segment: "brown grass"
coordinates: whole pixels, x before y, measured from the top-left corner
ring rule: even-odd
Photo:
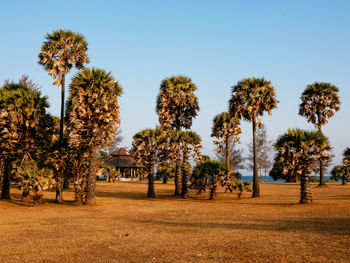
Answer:
[[[72,204],[73,195],[71,191],[63,193],[66,203],[62,205],[52,203],[54,192],[45,192],[46,203],[39,206],[22,206],[16,200],[20,195],[13,189],[15,200],[11,202],[0,201],[0,262],[350,262],[350,185],[330,184],[324,188],[311,187],[314,201],[311,205],[298,205],[299,188],[298,184],[261,184],[262,198],[250,198],[248,192],[240,201],[232,194],[219,193],[217,200],[213,201],[206,200],[207,195],[198,196],[192,191],[188,201],[173,197],[173,184],[164,185],[160,183],[156,184],[157,199],[145,199],[147,184],[139,182],[123,182],[113,184],[99,182],[97,188],[97,205],[93,207],[79,207]]]

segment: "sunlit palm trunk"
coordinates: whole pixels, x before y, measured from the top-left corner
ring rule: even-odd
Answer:
[[[319,163],[320,173],[320,179],[319,186],[325,186],[326,184],[325,185],[324,174],[324,166],[322,161],[320,157]],[[321,128],[319,128],[319,131],[322,132]],[[320,118],[319,115],[318,118]]]
[[[181,194],[183,198],[187,198],[188,196],[188,185],[187,187],[188,179],[188,166],[187,153],[184,153],[183,159],[182,170],[182,192]]]
[[[90,147],[89,165],[88,169],[88,173],[86,189],[86,205],[94,205],[95,203],[95,199],[96,179],[96,170],[97,160],[98,148],[92,143]]]
[[[59,141],[61,145],[63,138],[63,128],[64,114],[64,110],[65,90],[65,77],[64,73],[62,77],[61,88],[61,109],[60,122]],[[62,174],[58,175],[57,174],[56,185],[56,195],[55,202],[58,203],[63,203],[63,195],[64,179]],[[62,147],[61,150],[59,151],[62,151]]]
[[[300,203],[311,203],[312,201],[311,189],[310,184],[309,177],[304,171],[300,176]]]
[[[178,157],[176,161],[175,176],[175,195],[181,195],[182,181],[182,176],[181,169],[182,165],[181,163],[181,159]]]
[[[63,193],[62,195],[63,187],[63,175],[61,174],[59,175],[57,175],[56,184],[56,195],[55,202],[58,203],[63,203]]]
[[[61,92],[61,105],[60,122],[60,132],[59,139],[61,143],[62,141],[63,136],[64,122],[64,113],[65,95],[65,74],[62,75]]]
[[[322,160],[319,161],[320,169],[320,179],[319,186],[325,186],[326,184],[325,185],[324,174],[324,166]]]
[[[226,154],[225,152],[226,160],[226,164],[229,174],[232,171],[230,163],[231,158],[230,153],[231,155],[230,146],[230,138],[227,134],[225,140],[226,148],[225,150]]]
[[[11,199],[10,192],[10,181],[11,165],[11,161],[8,157],[4,162],[4,170],[2,188],[1,195],[1,199],[7,199],[7,200]]]
[[[149,198],[153,198],[155,197],[154,184],[154,166],[150,167],[148,174],[148,190],[147,197]]]
[[[82,183],[82,179],[77,179],[75,180],[74,181],[74,187],[75,199],[75,203],[79,205],[81,205],[83,202],[83,192]]]
[[[257,156],[256,137],[256,124],[255,117],[253,121],[252,120],[253,132],[253,192],[252,197],[259,197],[260,195],[260,191],[258,174],[257,163]]]

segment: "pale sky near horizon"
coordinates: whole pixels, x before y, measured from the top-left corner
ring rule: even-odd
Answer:
[[[83,34],[88,42],[90,66],[101,68],[111,72],[123,87],[124,93],[120,100],[121,112],[122,146],[130,147],[133,134],[142,129],[155,127],[158,122],[155,106],[161,80],[172,75],[182,74],[192,78],[199,88],[196,92],[201,109],[193,124],[193,130],[201,135],[205,154],[214,156],[210,132],[213,117],[222,111],[226,111],[231,92],[231,87],[241,79],[247,77],[262,77],[271,81],[276,90],[279,106],[271,115],[263,117],[270,139],[274,140],[290,127],[313,128],[306,120],[298,115],[300,96],[306,85],[318,81],[330,82],[340,88],[341,110],[324,126],[323,131],[330,139],[335,157],[333,162],[337,164],[341,161],[343,149],[350,146],[350,124],[349,120],[350,106],[350,1],[188,1],[63,1],[58,2],[42,1],[12,1],[2,0],[0,4],[1,9],[0,24],[0,83],[7,79],[18,80],[22,74],[26,74],[41,86],[42,93],[49,97],[51,114],[59,115],[60,99],[60,88],[52,85],[52,79],[38,63],[37,56],[46,34],[58,29],[68,29]],[[243,121],[240,147],[247,153],[246,144],[252,140],[251,124]],[[67,79],[73,76],[73,71]]]

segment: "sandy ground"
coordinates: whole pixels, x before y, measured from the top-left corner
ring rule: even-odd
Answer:
[[[207,195],[198,196],[192,191],[188,200],[173,197],[173,184],[164,185],[160,183],[156,184],[157,199],[145,199],[147,184],[142,182],[126,182],[114,183],[98,182],[96,207],[73,206],[73,193],[69,191],[64,193],[66,203],[61,205],[52,203],[54,192],[45,192],[45,204],[38,206],[24,206],[15,201],[19,196],[14,188],[12,192],[15,200],[11,202],[0,201],[0,262],[350,262],[350,185],[330,184],[324,188],[311,187],[314,201],[311,205],[298,205],[299,188],[298,184],[261,184],[262,198],[250,198],[247,192],[240,201],[234,194],[219,193],[216,201],[206,200]]]

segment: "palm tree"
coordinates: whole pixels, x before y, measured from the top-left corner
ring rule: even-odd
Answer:
[[[248,78],[240,80],[232,89],[232,96],[229,102],[229,112],[232,116],[252,122],[253,138],[253,157],[254,161],[253,178],[253,197],[260,197],[260,191],[258,178],[257,163],[256,132],[256,125],[260,128],[262,127],[262,120],[257,118],[263,115],[266,110],[270,116],[273,109],[277,108],[278,101],[275,94],[275,90],[270,81],[268,81],[263,78]]]
[[[348,166],[349,168],[350,166],[350,148],[346,148],[343,153],[343,161],[344,165]]]
[[[19,80],[21,84],[7,82],[0,90],[0,157],[4,162],[3,182],[1,194],[1,199],[11,199],[10,192],[10,173],[12,169],[12,162],[22,157],[27,153],[31,153],[33,157],[37,157],[38,150],[44,146],[50,144],[53,122],[51,116],[45,112],[49,105],[47,101],[47,97],[43,97],[39,91],[28,82]]]
[[[221,153],[225,149],[225,159],[226,165],[229,171],[229,172],[233,172],[233,168],[230,163],[231,161],[231,147],[232,143],[236,143],[239,142],[239,137],[241,133],[240,122],[238,118],[233,118],[230,114],[226,112],[222,112],[221,114],[216,115],[213,121],[212,132],[211,137],[215,137],[216,139],[214,142],[214,144],[218,145],[218,152]]]
[[[320,153],[318,147],[319,141],[323,140],[323,144],[327,144],[328,140],[320,131],[307,131],[299,129],[288,129],[287,133],[284,134],[278,138],[274,146],[277,152],[275,160],[277,160],[282,167],[281,167],[284,174],[294,174],[299,176],[300,184],[300,203],[308,203],[312,202],[311,190],[310,186],[309,175],[311,172],[312,166],[319,157]],[[321,154],[326,155],[326,152]]]
[[[214,200],[216,196],[217,188],[221,179],[227,172],[225,165],[218,161],[214,160],[208,160],[198,163],[194,168],[191,178],[192,184],[198,187],[199,194],[203,189],[204,190],[208,187],[210,190],[210,194],[209,199]]]
[[[156,111],[159,117],[159,121],[162,127],[170,127],[178,131],[182,129],[190,129],[192,125],[192,121],[197,115],[198,110],[199,112],[198,99],[194,93],[197,88],[190,78],[183,76],[175,76],[164,79],[161,83],[160,90],[157,99]],[[181,195],[181,158],[180,154],[177,154],[176,161],[175,184],[175,195]],[[178,146],[181,143],[177,142]]]
[[[345,165],[338,165],[334,167],[333,168],[331,171],[331,179],[334,180],[338,181],[340,178],[342,181],[342,185],[345,185],[347,181],[350,177],[350,168]]]
[[[189,170],[190,166],[189,160],[191,153],[193,159],[198,158],[200,158],[201,141],[201,137],[196,133],[192,131],[184,131],[180,132],[178,136],[179,136],[178,140],[180,143],[180,151],[182,154],[182,188],[181,195],[184,199],[188,197],[188,177],[190,174]]]
[[[67,30],[53,31],[51,34],[47,34],[46,39],[41,48],[39,55],[39,62],[37,62],[45,68],[54,79],[54,85],[61,86],[61,104],[60,127],[60,142],[63,137],[64,109],[65,95],[65,75],[69,73],[72,67],[74,66],[78,69],[84,68],[84,64],[89,63],[89,59],[86,52],[88,44],[83,35]]]
[[[299,106],[299,115],[306,117],[308,122],[311,122],[315,127],[321,131],[322,126],[326,124],[331,117],[340,109],[340,100],[338,94],[338,88],[330,83],[316,82],[312,84],[307,86],[302,95],[301,98],[302,103]],[[324,163],[322,159],[319,160],[320,174],[320,181],[319,186],[325,186],[324,175]]]
[[[87,68],[78,73],[74,76],[70,85],[70,94],[67,105],[69,105],[68,110],[68,125],[69,143],[71,147],[82,148],[88,148],[88,170],[85,205],[93,205],[95,201],[96,173],[98,152],[101,148],[112,144],[120,121],[119,115],[120,109],[118,97],[122,95],[122,88],[112,75],[110,71],[109,73],[101,69]]]
[[[155,198],[154,183],[154,168],[158,159],[162,152],[163,146],[165,139],[163,132],[161,128],[154,129],[146,129],[139,132],[134,135],[132,144],[133,146],[132,151],[135,158],[142,161],[148,171],[148,190],[147,197],[151,198]]]

